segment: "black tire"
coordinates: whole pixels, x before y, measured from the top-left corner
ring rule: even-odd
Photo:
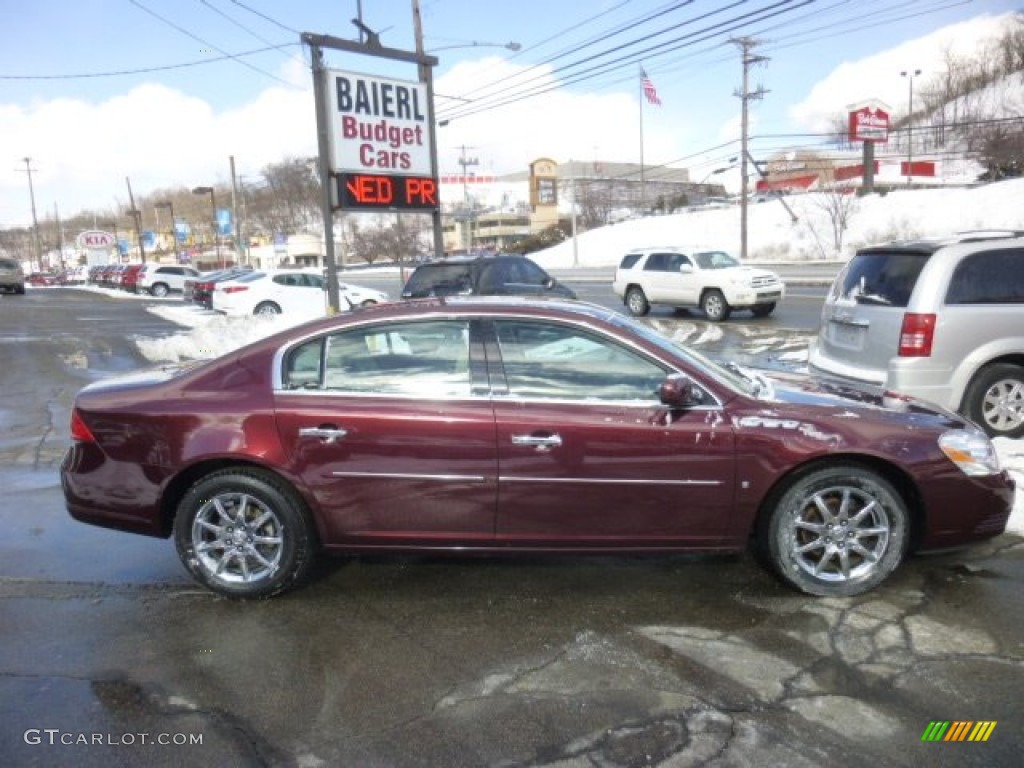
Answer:
[[[23,284],[16,287],[15,291],[14,291],[16,295],[25,295],[26,291],[26,287]]]
[[[731,308],[721,291],[717,289],[709,289],[703,295],[701,301],[701,308],[708,320],[712,322],[722,322],[728,319],[731,313]]]
[[[631,314],[635,316],[643,316],[648,314],[650,310],[650,305],[642,289],[637,286],[631,286],[626,293],[624,303]]]
[[[755,305],[751,308],[752,314],[756,317],[760,318],[769,316],[773,312],[776,307],[776,303],[771,303]]]
[[[980,370],[967,388],[961,410],[964,415],[973,421],[991,437],[1005,437],[1015,439],[1024,436],[1024,367],[1006,363],[996,363]]]
[[[266,598],[296,586],[309,574],[315,560],[316,536],[304,504],[294,491],[274,475],[255,469],[238,468],[216,471],[197,481],[178,504],[174,526],[175,545],[180,559],[195,580],[217,593],[232,598]]]
[[[257,305],[253,310],[253,314],[259,316],[273,316],[283,314],[280,306],[273,302],[269,301],[265,301]]]
[[[169,288],[166,284],[162,283],[156,283],[149,289],[152,296],[159,297],[165,297],[169,292]]]
[[[761,521],[758,531],[759,552],[788,584],[808,594],[830,597],[846,597],[860,594],[877,586],[897,568],[906,553],[910,537],[910,514],[903,498],[888,481],[870,470],[851,464],[840,464],[811,472],[795,479],[777,496]]]

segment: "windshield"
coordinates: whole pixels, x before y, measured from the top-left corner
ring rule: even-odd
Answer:
[[[630,317],[617,314],[609,318],[613,323],[633,332],[673,355],[685,358],[693,367],[697,368],[722,385],[750,396],[757,396],[767,393],[770,397],[771,389],[768,380],[737,365],[725,367],[698,352],[659,333],[645,323]]]
[[[737,259],[726,253],[721,251],[706,251],[694,253],[693,256],[700,268],[705,270],[716,269],[722,269],[740,266],[740,262]]]

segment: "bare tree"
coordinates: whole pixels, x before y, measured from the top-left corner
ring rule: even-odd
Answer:
[[[833,255],[838,256],[842,251],[844,238],[851,219],[856,212],[858,199],[852,188],[831,187],[814,194],[811,199],[814,206],[823,211],[828,218],[832,235]]]

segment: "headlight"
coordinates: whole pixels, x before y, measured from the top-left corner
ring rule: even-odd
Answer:
[[[1000,469],[997,455],[993,445],[989,439],[979,432],[973,431],[957,430],[944,433],[938,440],[939,447],[947,457],[969,476],[984,476],[998,473]]]

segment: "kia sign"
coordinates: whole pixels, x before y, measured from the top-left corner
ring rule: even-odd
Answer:
[[[853,141],[876,142],[887,142],[890,122],[889,112],[877,106],[868,105],[849,112],[849,139]]]
[[[360,174],[425,176],[433,177],[430,152],[430,131],[428,102],[425,84],[394,80],[374,76],[327,70],[325,74],[329,121],[329,157],[332,171]]]
[[[113,234],[103,231],[93,230],[91,231],[85,231],[79,234],[76,239],[76,243],[80,249],[106,249],[115,246],[115,238]]]

